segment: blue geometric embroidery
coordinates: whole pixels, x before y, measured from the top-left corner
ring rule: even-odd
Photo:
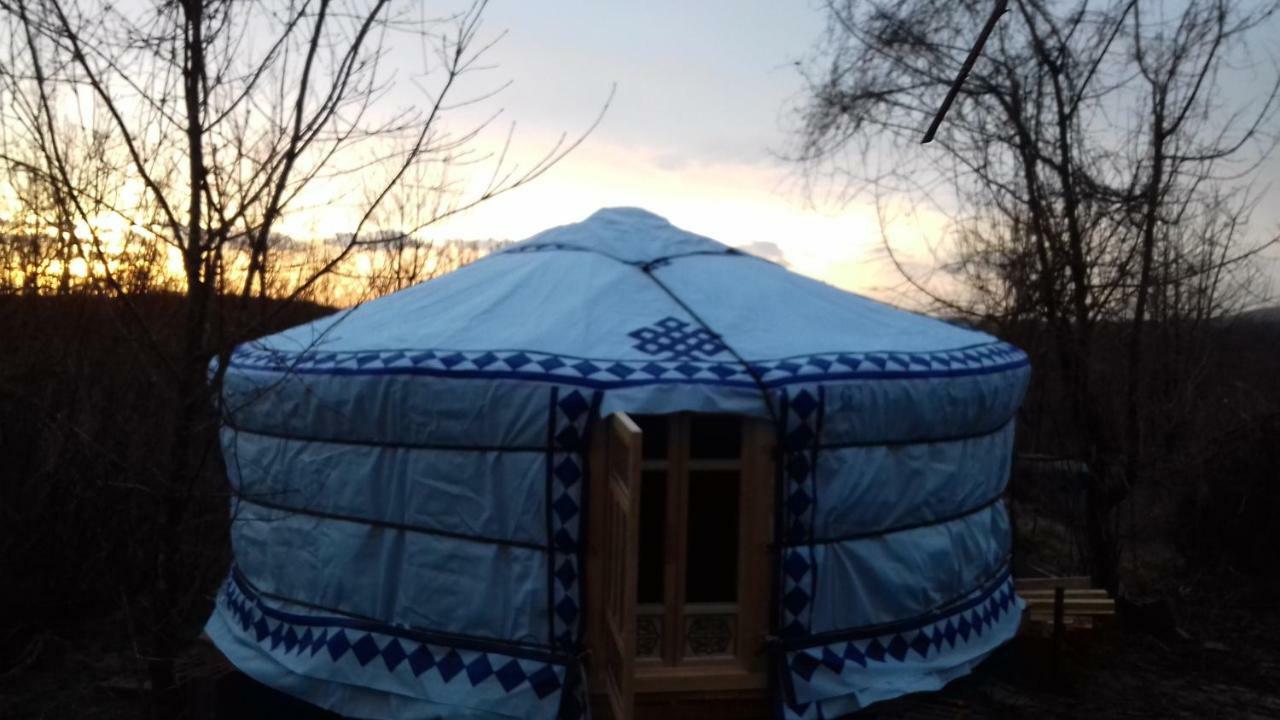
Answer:
[[[553,444],[547,450],[548,478],[551,502],[549,517],[551,534],[550,581],[553,587],[551,612],[549,618],[552,644],[563,650],[572,651],[576,649],[581,635],[580,590],[578,582],[580,575],[581,481],[584,476],[582,458],[586,448],[587,430],[592,417],[592,405],[598,401],[598,393],[585,394],[578,389],[553,387],[550,394],[552,424],[548,431]]]
[[[818,717],[816,711],[817,703],[784,704],[782,717],[786,720],[814,720]]]
[[[824,672],[840,676],[850,664],[865,668],[871,663],[904,663],[908,661],[925,661],[994,629],[1002,619],[1009,620],[1017,602],[1012,577],[1006,578],[948,615],[932,618],[920,626],[898,630],[879,636],[838,642],[788,652],[787,666],[794,678],[809,684],[817,674]],[[801,706],[791,706],[792,715],[805,715]]]
[[[783,391],[779,395],[784,430],[783,443],[785,455],[782,466],[785,507],[782,520],[784,539],[789,545],[782,560],[782,616],[780,628],[783,637],[792,638],[808,633],[812,612],[812,589],[816,574],[812,547],[804,542],[812,537],[812,512],[816,495],[815,467],[824,399],[823,388],[814,389],[802,388],[794,392]]]
[[[691,328],[689,323],[673,317],[667,317],[650,326],[642,327],[627,334],[636,341],[633,348],[650,355],[663,355],[668,360],[698,360],[710,358],[725,352],[727,348],[717,337],[706,329],[701,327]]]
[[[716,361],[685,357],[642,360],[592,359],[518,350],[455,351],[451,350],[405,350],[334,352],[315,350],[282,353],[250,342],[237,348],[230,359],[232,368],[282,373],[345,375],[401,374],[434,376],[515,378],[571,384],[603,389],[662,383],[701,384],[758,388],[756,376],[768,387],[777,387],[792,383],[858,379],[884,379],[991,374],[1027,366],[1028,358],[1021,350],[1004,342],[995,342],[984,345],[925,354],[880,352],[856,353],[830,353],[752,362],[749,371],[735,360]]]
[[[397,629],[388,627],[385,632],[343,626],[345,619],[316,617],[300,617],[290,623],[288,614],[266,609],[257,595],[249,592],[239,584],[234,569],[219,596],[219,603],[229,616],[230,624],[263,646],[263,650],[293,656],[313,658],[321,654],[331,662],[338,663],[350,656],[361,667],[373,666],[392,674],[400,670],[420,679],[431,670],[446,685],[463,675],[472,687],[494,680],[508,694],[527,686],[539,700],[544,699],[560,690],[563,683],[551,663],[521,659],[492,652],[464,651],[450,647],[396,637]]]

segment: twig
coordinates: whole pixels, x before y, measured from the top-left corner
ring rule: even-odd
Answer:
[[[1001,16],[1007,12],[1008,0],[997,0],[997,1],[980,34],[961,67],[956,79],[949,89],[940,108],[931,123],[922,140],[922,144],[928,144],[933,140],[937,131],[964,82],[982,51],[990,34]]]

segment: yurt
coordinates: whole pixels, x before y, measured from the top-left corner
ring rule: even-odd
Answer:
[[[273,688],[353,718],[579,718],[590,712],[627,719],[648,701],[701,698],[746,698],[777,718],[832,718],[900,694],[937,688],[968,671],[1016,632],[1023,606],[1010,580],[1010,524],[1002,499],[1009,473],[1015,420],[1030,372],[1025,353],[993,337],[851,294],[674,226],[640,209],[615,208],[534,236],[447,275],[237,348],[223,377],[221,441],[230,485],[234,562],[205,631],[237,669]]]

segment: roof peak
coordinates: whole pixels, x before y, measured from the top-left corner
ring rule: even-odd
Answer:
[[[664,218],[650,211],[636,207],[608,207],[596,211],[582,221],[548,229],[514,245],[503,252],[511,253],[542,249],[558,249],[597,252],[627,263],[641,264],[673,256],[701,253],[732,253],[731,248],[710,238],[680,229]]]
[[[671,224],[666,218],[644,208],[633,206],[602,207],[591,214],[582,222],[588,222],[604,220],[614,220],[671,226]]]

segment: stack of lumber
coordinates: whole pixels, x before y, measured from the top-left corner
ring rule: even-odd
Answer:
[[[1086,577],[1046,577],[1042,578],[1015,578],[1015,587],[1017,594],[1027,601],[1026,613],[1027,622],[1053,624],[1055,616],[1056,592],[1059,587],[1063,589],[1061,615],[1063,625],[1072,628],[1091,628],[1100,620],[1114,616],[1116,611],[1114,599],[1109,596],[1105,590],[1091,587],[1091,580]]]

